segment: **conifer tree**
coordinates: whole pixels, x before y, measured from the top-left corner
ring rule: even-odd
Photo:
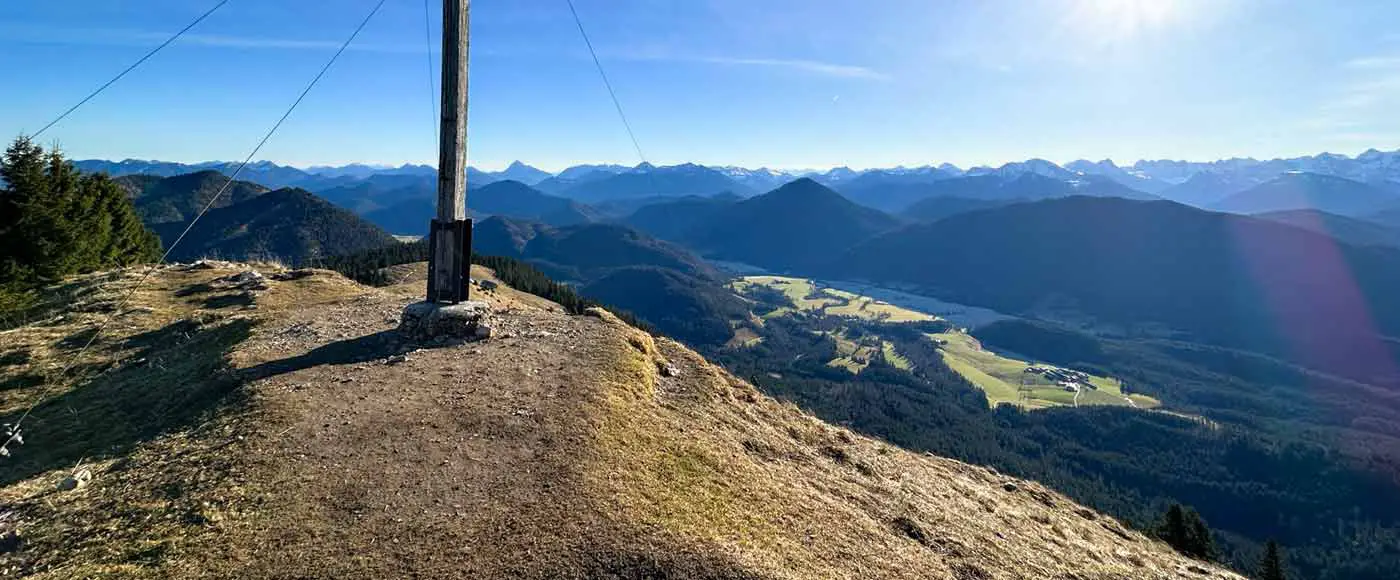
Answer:
[[[1206,523],[1195,510],[1174,503],[1167,511],[1157,529],[1157,536],[1182,554],[1198,559],[1210,561],[1216,556],[1213,535]]]
[[[1185,553],[1188,545],[1189,527],[1186,520],[1185,511],[1180,504],[1173,504],[1168,509],[1157,531],[1158,537],[1179,551]]]
[[[1213,535],[1207,524],[1195,510],[1188,510],[1186,516],[1189,527],[1185,552],[1188,555],[1198,559],[1210,561],[1215,558],[1215,548]]]
[[[79,273],[155,260],[159,257],[160,245],[158,238],[143,225],[125,191],[105,175],[80,173],[57,150],[47,151],[22,136],[10,146],[0,160],[0,174],[5,184],[0,190],[0,285],[23,288]]]
[[[1282,557],[1280,549],[1276,541],[1270,539],[1266,545],[1265,551],[1260,564],[1258,573],[1260,580],[1286,580],[1286,575],[1283,568]]]

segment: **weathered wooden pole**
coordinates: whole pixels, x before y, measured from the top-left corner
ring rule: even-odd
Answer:
[[[441,340],[448,337],[470,340],[482,340],[491,336],[490,305],[485,302],[468,302],[472,223],[466,216],[466,151],[469,26],[469,0],[444,0],[444,17],[441,127],[439,149],[437,215],[431,220],[429,266],[426,300],[405,306],[398,330],[414,340]]]
[[[472,225],[466,214],[466,181],[469,38],[469,0],[443,0],[442,93],[441,122],[439,150],[437,216],[432,220],[430,232],[430,257],[427,302],[456,304],[468,300]]]

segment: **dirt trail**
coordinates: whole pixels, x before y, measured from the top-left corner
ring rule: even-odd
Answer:
[[[625,551],[627,532],[583,498],[580,457],[588,455],[589,417],[581,409],[596,392],[583,387],[616,370],[619,361],[605,337],[607,324],[593,317],[569,317],[497,301],[496,339],[462,346],[425,348],[399,340],[390,321],[407,299],[363,300],[295,314],[251,342],[238,364],[257,385],[269,423],[250,443],[248,452],[259,459],[259,479],[279,491],[264,509],[278,516],[258,522],[230,551],[244,577],[588,577],[613,564],[609,560]],[[355,337],[348,343],[325,345],[325,337],[341,332]],[[380,323],[354,324],[367,318]]]

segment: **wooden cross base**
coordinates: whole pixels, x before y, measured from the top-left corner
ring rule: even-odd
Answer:
[[[472,219],[444,222],[434,219],[431,223],[429,242],[429,256],[426,301],[431,303],[446,304],[456,304],[468,301],[469,297],[470,278],[469,273],[472,242]]]

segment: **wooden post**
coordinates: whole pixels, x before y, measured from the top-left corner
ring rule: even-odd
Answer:
[[[469,0],[443,0],[442,93],[441,122],[439,150],[437,214],[431,225],[430,240],[431,247],[427,301],[441,303],[460,303],[468,299],[471,240],[471,221],[466,219],[466,184],[468,72],[469,50]]]

